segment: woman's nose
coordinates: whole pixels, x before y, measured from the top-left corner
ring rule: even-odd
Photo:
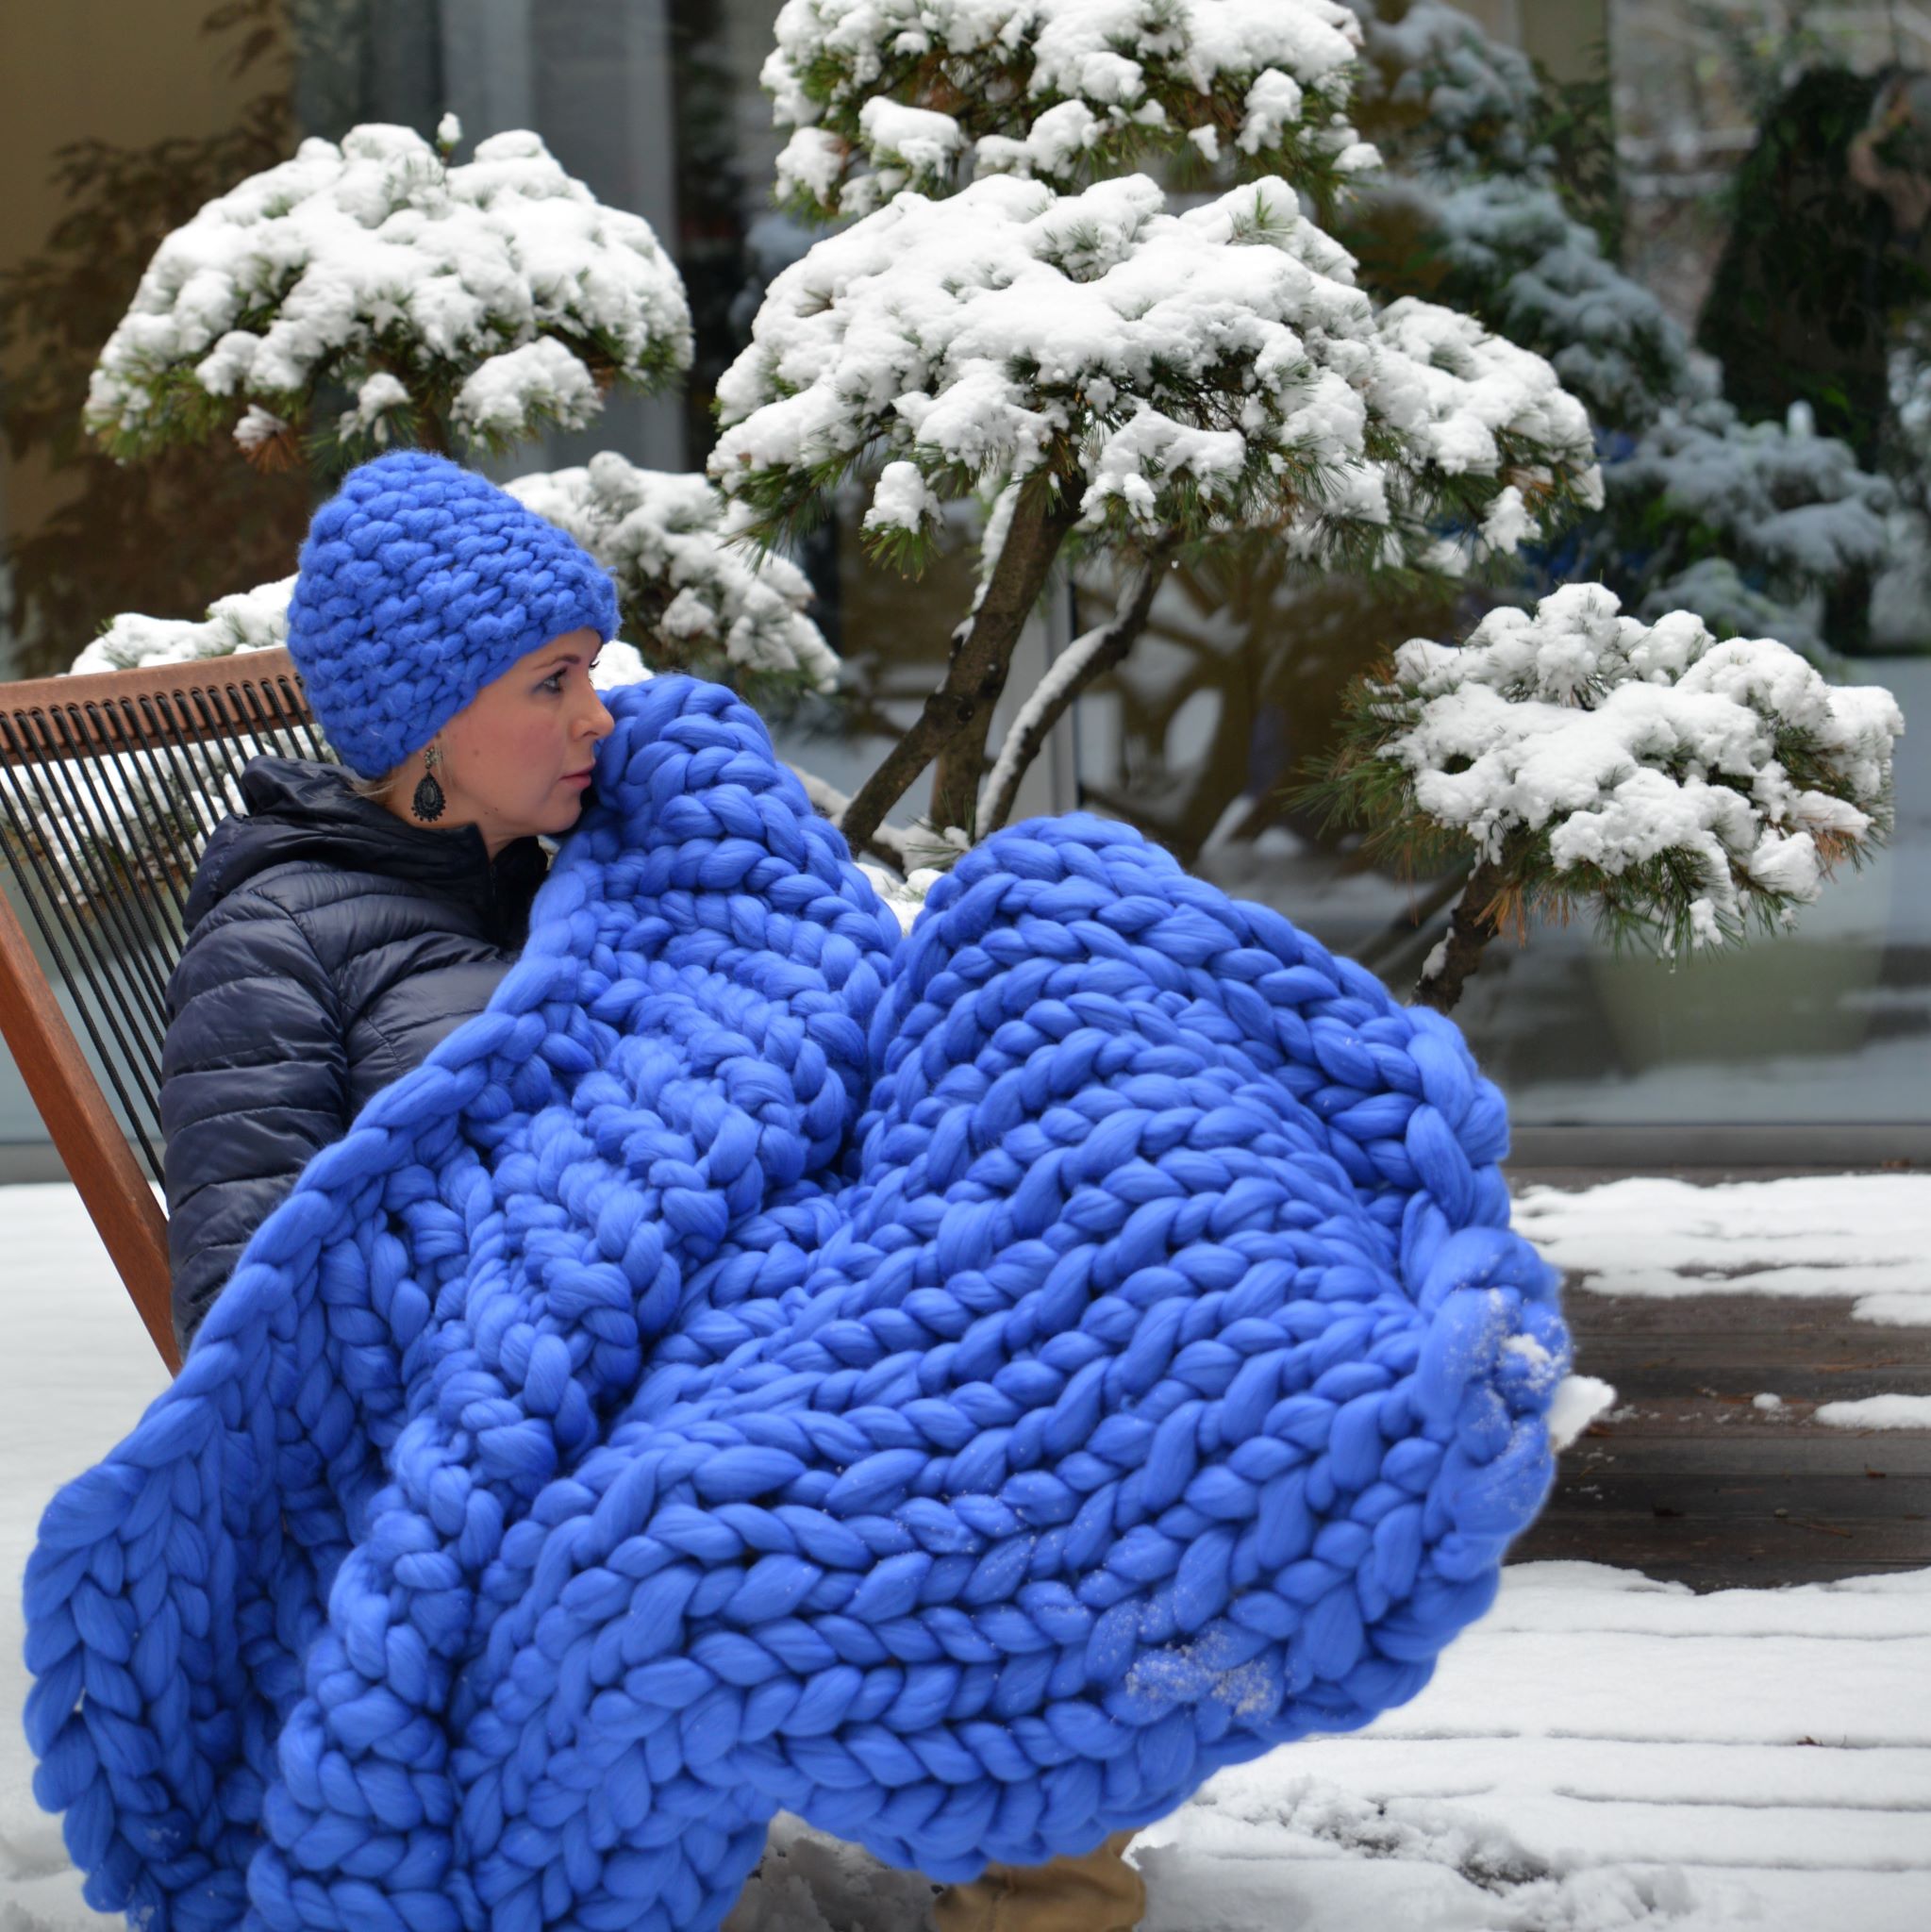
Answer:
[[[588,721],[592,738],[600,741],[614,729],[614,719],[597,692],[591,691],[591,703],[588,715]]]

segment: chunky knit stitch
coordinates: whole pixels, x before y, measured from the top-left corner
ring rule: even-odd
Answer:
[[[1080,814],[1014,825],[961,858],[906,939],[741,703],[719,686],[667,676],[613,694],[598,797],[537,898],[528,947],[488,1008],[370,1105],[258,1230],[175,1384],[110,1457],[54,1498],[27,1571],[28,1734],[91,1901],[156,1927],[636,1932],[719,1924],[780,1807],[940,1878],[1074,1850],[1168,1811],[1213,1771],[1308,1732],[1356,1726],[1418,1690],[1441,1646],[1492,1600],[1502,1551],[1538,1508],[1552,1474],[1544,1410],[1569,1357],[1551,1272],[1507,1225],[1504,1108],[1448,1021],[1409,1009],[1269,909],[1227,899],[1127,827]]]
[[[314,713],[343,762],[366,777],[383,776],[425,743],[484,687],[522,658],[558,636],[587,627],[608,641],[617,628],[617,597],[607,573],[574,540],[486,479],[443,458],[411,449],[387,455],[350,471],[337,494],[316,512],[302,549],[289,608],[288,641]]]

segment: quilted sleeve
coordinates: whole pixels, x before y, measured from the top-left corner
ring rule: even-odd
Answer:
[[[296,916],[262,895],[231,900],[194,934],[171,981],[160,1093],[175,1329],[184,1350],[257,1226],[291,1189],[312,1155],[346,1132],[348,1086],[344,1031],[336,988]]]

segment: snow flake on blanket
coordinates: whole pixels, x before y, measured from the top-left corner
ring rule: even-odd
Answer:
[[[358,392],[341,432],[371,441],[399,399],[369,380],[403,364],[427,386],[458,392],[454,420],[460,433],[491,446],[534,433],[547,422],[577,426],[595,413],[608,380],[652,385],[690,363],[690,318],[679,275],[642,218],[600,205],[529,132],[504,132],[480,142],[470,163],[450,166],[411,129],[373,124],[351,130],[341,142],[306,139],[293,157],[209,202],[161,243],[92,374],[88,423],[125,454],[141,454],[182,433],[258,406],[282,422],[299,425],[318,384],[331,378]]]
[[[776,45],[761,72],[778,126],[795,129],[778,162],[778,192],[824,214],[866,215],[904,190],[943,196],[968,173],[1040,176],[1069,187],[1138,152],[1190,143],[1211,162],[1224,153],[1263,159],[1307,184],[1340,178],[1373,165],[1374,150],[1358,142],[1344,114],[1360,25],[1338,0],[787,0],[775,23]]]
[[[1419,561],[1439,544],[1427,519],[1448,479],[1479,479],[1497,494],[1537,474],[1590,501],[1597,487],[1586,415],[1545,362],[1451,310],[1408,298],[1379,313],[1353,281],[1353,259],[1304,215],[1286,182],[1265,179],[1175,217],[1150,178],[1133,175],[1061,197],[1042,184],[992,176],[941,203],[909,194],[814,248],[774,279],[744,351],[718,385],[724,431],[709,466],[720,486],[771,514],[815,492],[828,474],[885,456],[887,482],[875,521],[903,523],[913,501],[906,461],[942,497],[1005,484],[1047,463],[1082,478],[1079,509],[1087,525],[1210,527],[1251,519],[1285,526],[1290,544],[1310,557],[1347,530],[1386,561]]]

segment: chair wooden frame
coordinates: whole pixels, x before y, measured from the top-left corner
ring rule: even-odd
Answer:
[[[153,1190],[163,1179],[158,1099],[166,974],[179,952],[188,881],[246,758],[266,750],[330,759],[286,649],[125,671],[0,684],[0,834],[12,886],[53,964],[51,975],[7,892],[0,891],[0,1026],[43,1122],[158,1352],[175,1369],[165,1214]],[[75,1008],[122,1109],[118,1117],[55,988],[58,980]]]

